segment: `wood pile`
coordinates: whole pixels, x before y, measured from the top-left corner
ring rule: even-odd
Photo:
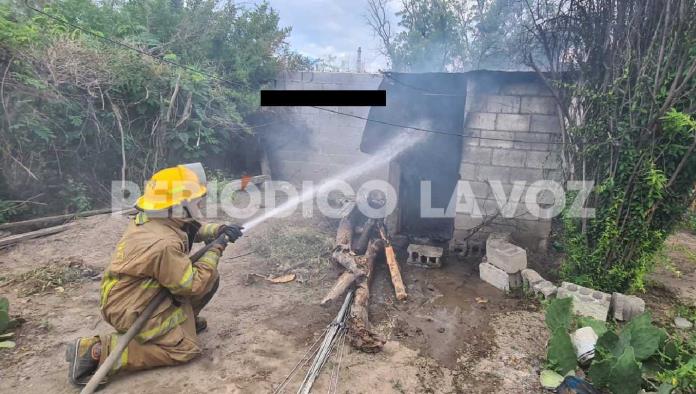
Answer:
[[[332,253],[332,260],[341,266],[344,270],[330,290],[322,300],[321,304],[326,305],[339,299],[351,288],[355,289],[354,300],[347,320],[348,338],[352,346],[359,350],[371,353],[380,352],[385,342],[382,338],[370,329],[369,316],[369,308],[370,286],[375,265],[380,261],[386,261],[395,291],[396,300],[405,300],[408,296],[401,276],[399,264],[392,246],[390,238],[382,219],[365,218],[358,212],[355,202],[348,202],[344,207],[344,213],[338,227],[334,249]]]

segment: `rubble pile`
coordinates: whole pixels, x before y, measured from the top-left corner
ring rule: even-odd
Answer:
[[[605,322],[610,315],[616,320],[628,321],[645,311],[645,302],[638,297],[615,292],[611,295],[606,293],[568,282],[563,282],[560,287],[545,279],[537,272],[527,267],[527,255],[524,249],[512,243],[509,234],[494,233],[490,235],[486,243],[486,254],[479,266],[480,278],[484,281],[503,291],[509,291],[516,288],[523,287],[537,295],[547,299],[552,297],[573,299],[573,311],[576,315],[589,317]]]

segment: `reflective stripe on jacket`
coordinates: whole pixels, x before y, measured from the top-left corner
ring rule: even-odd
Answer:
[[[165,334],[183,322],[186,318],[176,298],[206,294],[211,289],[218,275],[217,266],[219,256],[216,251],[209,251],[197,262],[192,264],[188,256],[188,240],[179,220],[166,218],[149,219],[145,214],[139,213],[129,225],[116,247],[112,260],[103,277],[100,295],[100,307],[104,319],[119,332],[125,332],[133,323],[158,292],[165,288],[174,296],[167,299],[158,307],[136,338],[141,343]],[[195,241],[209,241],[215,238],[219,225],[209,224],[201,227]]]

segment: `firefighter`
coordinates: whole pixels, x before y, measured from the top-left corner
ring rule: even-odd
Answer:
[[[201,349],[197,334],[206,328],[206,321],[198,315],[215,293],[219,285],[218,262],[227,242],[214,244],[198,261],[192,263],[188,255],[194,242],[211,243],[223,233],[231,243],[241,236],[242,226],[201,223],[200,204],[206,193],[205,174],[201,165],[196,163],[164,169],[154,174],[147,184],[144,193],[136,202],[138,212],[125,231],[103,276],[100,294],[100,309],[103,317],[117,332],[111,334],[80,338],[68,346],[66,359],[69,363],[69,379],[73,384],[84,385],[116,345],[120,334],[124,334],[159,291],[167,291],[170,295],[158,307],[142,329],[130,343],[109,373],[110,377],[120,371],[132,371],[184,363],[201,354]]]

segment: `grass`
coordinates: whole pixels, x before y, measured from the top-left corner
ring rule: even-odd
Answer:
[[[255,239],[253,246],[257,253],[262,257],[267,258],[278,265],[280,269],[289,269],[307,265],[314,269],[325,267],[329,261],[329,257],[333,244],[333,239],[323,231],[311,226],[302,226],[291,223],[276,223],[271,225]]]
[[[20,274],[8,279],[3,285],[15,284],[19,286],[19,296],[26,296],[43,293],[49,290],[59,290],[70,284],[80,282],[97,274],[93,269],[84,266],[81,262],[71,261],[69,262],[52,262],[24,273]]]

